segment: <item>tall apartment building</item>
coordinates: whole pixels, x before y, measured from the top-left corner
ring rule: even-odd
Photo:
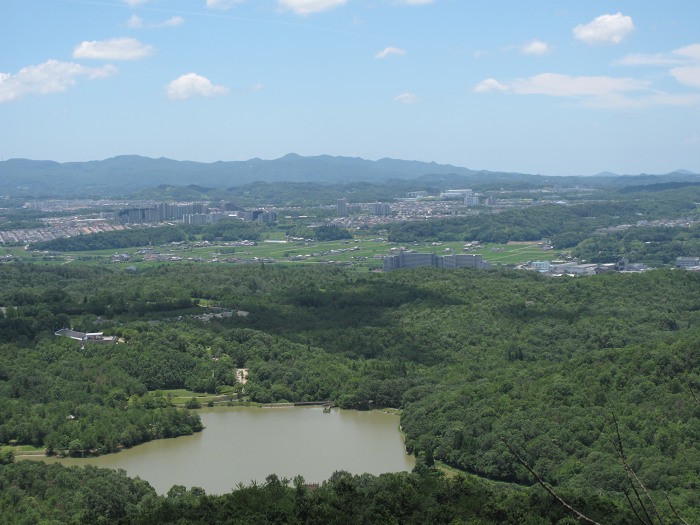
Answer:
[[[122,223],[138,224],[139,223],[156,223],[171,220],[183,220],[186,215],[206,214],[208,211],[208,205],[201,203],[175,204],[160,203],[150,208],[138,208],[121,210],[117,215],[117,219]]]
[[[407,192],[406,194],[406,198],[411,199],[415,199],[424,198],[428,196],[428,195],[427,191],[416,191],[412,192]]]
[[[490,267],[489,263],[483,261],[483,258],[481,254],[453,254],[440,257],[439,255],[437,258],[437,266],[442,268],[453,269],[466,267],[469,268],[475,268],[484,269]]]
[[[159,213],[160,219],[161,221],[174,220],[183,220],[186,215],[192,215],[205,214],[209,211],[207,205],[200,203],[174,204],[165,203],[159,203],[156,208]]]
[[[464,204],[469,207],[478,206],[480,205],[480,200],[478,196],[471,195],[464,197]]]
[[[425,254],[410,252],[401,252],[397,255],[395,255],[384,258],[383,263],[384,271],[389,271],[397,269],[408,269],[429,266],[437,266],[436,260],[437,256],[433,253]]]
[[[337,217],[344,217],[348,215],[347,201],[343,198],[339,199],[337,199],[336,204]]]
[[[122,210],[117,214],[117,219],[122,223],[132,224],[155,223],[160,221],[158,210],[155,208],[135,208]]]
[[[389,204],[383,203],[373,203],[371,206],[371,210],[373,215],[382,216],[391,216],[391,209]]]
[[[483,261],[482,254],[455,254],[443,256],[438,256],[431,253],[430,254],[409,252],[402,252],[396,255],[385,257],[383,261],[383,271],[387,272],[398,269],[408,269],[420,267],[434,267],[450,269],[463,268],[469,268],[486,269],[490,268],[490,263]]]
[[[263,211],[256,219],[265,224],[272,224],[276,222],[277,220],[277,213],[273,211]]]
[[[209,222],[209,216],[206,214],[185,214],[183,217],[184,224],[194,225],[198,225],[205,224]]]

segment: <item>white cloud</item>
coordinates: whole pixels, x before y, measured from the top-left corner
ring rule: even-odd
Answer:
[[[588,106],[603,108],[639,108],[657,106],[666,106],[687,107],[700,105],[700,94],[671,94],[652,89],[650,82],[629,78],[598,76],[573,76],[551,73],[544,73],[530,77],[517,79],[511,82],[503,83],[491,78],[485,80],[476,85],[472,91],[479,93],[498,91],[522,95],[539,95],[577,99]],[[692,76],[692,80],[699,81],[698,77]]]
[[[602,76],[572,76],[553,73],[543,73],[529,78],[517,79],[509,85],[509,89],[518,94],[535,94],[562,97],[596,97],[605,96],[615,93],[644,90],[649,88],[649,83],[631,78],[621,78]]]
[[[391,55],[397,55],[401,56],[406,54],[406,51],[400,48],[394,47],[386,47],[381,51],[377,52],[374,56],[378,59],[382,59],[387,57]]]
[[[224,10],[227,10],[240,3],[244,0],[206,0],[206,6],[209,8]]]
[[[700,88],[700,66],[692,66],[688,67],[680,67],[671,69],[670,73],[681,84],[692,87]]]
[[[123,0],[124,3],[130,6],[135,7],[145,4],[150,0]]]
[[[169,83],[166,87],[166,93],[168,97],[173,100],[179,100],[188,99],[195,96],[200,96],[209,97],[226,94],[230,91],[226,87],[212,84],[210,80],[195,73],[188,73],[181,76]]]
[[[278,0],[278,4],[283,8],[288,9],[299,15],[305,15],[323,11],[344,5],[348,0]]]
[[[640,54],[627,55],[620,60],[617,64],[629,66],[650,66],[671,67],[669,74],[679,83],[691,87],[700,88],[700,44],[693,44],[671,51],[670,53]]]
[[[673,53],[677,54],[692,60],[700,62],[700,44],[693,44],[673,51]]]
[[[645,90],[649,89],[649,82],[640,81],[630,78],[621,78],[601,76],[572,76],[553,73],[544,73],[530,77],[517,79],[508,83],[502,83],[492,78],[487,79],[481,82],[474,88],[475,92],[483,93],[493,91],[511,92],[517,94],[544,95],[558,97],[604,97],[627,92]]]
[[[398,95],[394,99],[394,101],[399,102],[405,104],[414,104],[418,102],[419,98],[414,94],[406,92]]]
[[[541,56],[551,51],[551,47],[545,42],[534,40],[520,47],[520,52],[524,54]]]
[[[492,91],[506,91],[510,88],[507,85],[503,84],[492,78],[488,78],[480,82],[478,85],[474,87],[474,92],[481,93]]]
[[[625,56],[617,62],[619,65],[632,66],[673,66],[691,64],[696,62],[700,64],[700,44],[694,44],[674,50],[669,53],[641,54],[633,54]]]
[[[133,60],[143,58],[149,56],[154,53],[154,47],[143,44],[136,39],[124,37],[100,41],[84,41],[74,48],[73,58],[111,60]]]
[[[90,79],[104,78],[116,74],[117,70],[113,65],[106,65],[99,68],[89,68],[76,63],[59,61],[51,59],[41,64],[29,66],[22,69],[16,74],[0,73],[0,102],[7,102],[18,99],[27,94],[45,94],[61,92],[76,84],[78,78],[83,77]]]
[[[131,28],[139,28],[143,27],[143,19],[140,17],[136,15],[132,15],[127,22],[127,26]]]
[[[632,32],[635,28],[632,18],[617,12],[616,14],[607,14],[599,16],[589,23],[579,25],[573,28],[574,37],[588,44],[618,44]]]
[[[151,28],[172,27],[176,27],[184,24],[184,18],[180,16],[175,16],[161,22],[145,24],[143,19],[136,15],[132,15],[127,22],[128,27],[137,29],[142,28]]]
[[[175,27],[180,26],[184,24],[184,18],[180,16],[174,16],[156,25],[159,27]]]
[[[668,66],[682,64],[683,60],[682,58],[671,54],[658,53],[656,54],[631,54],[624,57],[617,62],[618,65],[629,66]]]

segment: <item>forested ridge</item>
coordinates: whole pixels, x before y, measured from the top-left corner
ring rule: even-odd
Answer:
[[[700,389],[700,274],[671,270],[556,279],[525,272],[426,269],[363,275],[334,268],[160,266],[133,274],[105,268],[8,264],[0,266],[1,351],[0,380],[0,442],[28,443],[73,454],[100,453],[169,434],[138,433],[144,428],[159,428],[174,435],[198,430],[196,413],[175,408],[156,390],[176,387],[211,393],[235,385],[234,367],[250,368],[245,397],[258,402],[328,399],[346,408],[400,407],[408,450],[426,467],[436,460],[485,478],[528,485],[534,478],[507,448],[511,447],[546,481],[585,507],[605,495],[610,516],[597,514],[601,523],[628,522],[631,511],[623,493],[630,485],[616,447],[624,444],[626,460],[660,507],[667,523],[677,522],[668,502],[690,523],[699,519],[700,407],[696,394]],[[119,335],[124,342],[111,346],[86,345],[53,336],[53,330],[69,322],[75,328]],[[194,317],[202,300],[248,314],[204,323]],[[398,475],[397,488],[420,482]],[[111,427],[132,429],[133,441]],[[554,523],[562,517],[550,517],[533,523]],[[484,524],[500,519],[483,515]],[[512,517],[499,522],[523,523]]]

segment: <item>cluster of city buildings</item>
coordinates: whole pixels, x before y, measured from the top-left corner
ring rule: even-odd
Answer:
[[[206,203],[160,203],[154,206],[146,207],[123,209],[116,214],[116,220],[121,224],[153,224],[171,221],[181,222],[185,224],[196,225],[216,223],[225,218],[234,218],[247,221],[259,221],[267,224],[277,222],[277,212],[260,209],[249,211],[239,210],[231,203],[223,204],[219,209],[210,209]]]
[[[173,204],[165,203],[160,203],[155,206],[147,208],[136,208],[124,209],[118,212],[116,216],[117,221],[121,223],[135,224],[156,223],[173,220],[184,220],[185,216],[198,215],[203,215],[208,213],[208,206],[202,203]]]
[[[609,272],[642,272],[650,269],[650,267],[641,263],[630,263],[626,257],[615,263],[581,263],[573,261],[538,261],[529,263],[527,269],[533,270],[552,275],[592,275]]]
[[[650,267],[641,263],[630,263],[627,258],[624,258],[615,263],[606,263],[600,264],[590,263],[584,264],[576,262],[558,261],[536,261],[526,264],[523,268],[551,275],[591,275],[614,271],[621,272],[639,272],[649,270]],[[700,271],[700,257],[676,257],[675,268]]]
[[[384,217],[388,217],[392,215],[392,207],[387,203],[377,202],[368,204],[367,210],[371,215]],[[350,206],[345,198],[336,199],[336,213],[337,217],[347,217],[356,209],[362,209],[361,205]]]
[[[475,192],[471,189],[448,189],[438,195],[432,195],[423,190],[407,192],[404,198],[397,198],[390,204],[380,202],[372,203],[348,203],[346,198],[340,198],[336,200],[336,218],[334,222],[340,226],[348,228],[371,226],[391,222],[422,220],[461,215],[477,214],[483,211],[483,207],[489,207],[494,213],[506,208],[519,208],[550,202],[550,200],[536,201],[530,198],[507,198],[503,196],[485,195]],[[564,200],[558,202],[564,204]]]
[[[234,218],[245,221],[257,221],[267,224],[275,223],[278,219],[277,212],[273,209],[242,210],[232,203],[222,203],[217,207],[210,207],[209,203],[198,202],[182,203],[154,203],[146,201],[134,202],[103,200],[94,201],[80,200],[69,201],[50,200],[27,203],[25,207],[34,207],[51,211],[109,207],[122,209],[116,212],[101,211],[98,218],[61,217],[52,219],[46,228],[7,230],[0,231],[0,243],[29,243],[126,228],[131,225],[154,224],[173,221],[196,225],[214,223],[224,218]],[[419,220],[452,216],[458,214],[478,213],[475,207],[484,205],[500,207],[533,205],[532,199],[510,204],[500,197],[497,202],[492,196],[479,195],[470,189],[447,190],[439,195],[431,195],[426,191],[407,192],[405,198],[396,200],[390,204],[385,202],[349,204],[345,198],[337,199],[335,224],[347,228],[364,227],[396,221]]]
[[[112,224],[105,219],[87,219],[63,218],[54,218],[44,221],[47,225],[41,228],[21,229],[0,230],[0,244],[23,244],[47,241],[59,238],[66,238],[81,235],[87,235],[97,233],[122,230],[125,229],[125,225]]]
[[[192,203],[180,204],[160,203],[154,206],[146,208],[134,208],[124,209],[116,213],[116,218],[119,223],[126,224],[150,224],[168,221],[180,221],[187,222],[193,216],[197,215],[206,217],[209,211],[207,205],[203,203]]]
[[[452,190],[447,190],[440,194],[440,199],[447,200],[459,200],[463,202],[464,206],[469,207],[476,207],[482,205],[492,206],[496,204],[495,198],[491,197],[484,197],[474,192],[470,189],[456,189]],[[406,196],[415,194],[415,192],[411,192]]]
[[[623,261],[614,265],[601,265],[593,263],[584,264],[570,261],[535,261],[526,265],[525,269],[537,271],[544,274],[553,275],[594,275],[603,271],[624,271],[640,271],[644,268],[633,267]]]

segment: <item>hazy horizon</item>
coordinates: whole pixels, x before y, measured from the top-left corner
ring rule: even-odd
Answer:
[[[0,158],[51,159],[61,163],[99,160],[127,154],[201,162],[276,159],[288,154],[417,160],[481,170],[556,175],[667,173],[680,169],[700,173],[700,42],[695,23],[700,17],[700,4],[695,2],[655,3],[593,1],[563,4],[554,0],[529,3],[507,0],[485,5],[447,0],[113,0],[7,0],[0,24],[0,41],[8,52],[0,56]]]

